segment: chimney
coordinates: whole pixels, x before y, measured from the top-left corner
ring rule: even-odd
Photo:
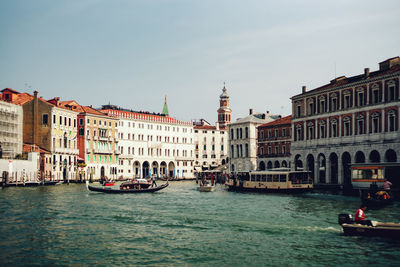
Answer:
[[[252,115],[253,113],[253,109],[249,109],[249,115]]]
[[[302,86],[302,93],[306,93],[306,86]]]
[[[38,145],[39,137],[38,127],[39,119],[39,109],[38,104],[39,106],[38,99],[38,91],[35,90],[34,92],[33,107],[33,116],[32,123],[33,139],[33,143],[34,145]]]
[[[365,68],[364,71],[364,78],[368,78],[370,74],[370,69],[369,68]]]

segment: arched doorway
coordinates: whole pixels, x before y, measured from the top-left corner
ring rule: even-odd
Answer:
[[[149,162],[145,161],[142,166],[142,172],[143,176],[141,177],[146,178],[150,175]]]
[[[314,158],[312,154],[309,154],[307,157],[307,171],[310,171],[311,173],[311,177],[314,182],[315,175],[314,172],[315,174],[314,164],[315,166],[314,162]]]
[[[167,177],[167,165],[165,161],[162,161],[160,164],[160,175],[165,178]]]
[[[385,154],[385,162],[397,162],[397,156],[396,152],[392,149],[388,149]]]
[[[102,166],[100,172],[101,173],[100,176],[102,179],[105,175],[105,170],[104,166]]]
[[[222,165],[225,165],[226,161],[225,163],[225,159],[222,159],[222,163],[221,161]]]
[[[175,166],[173,162],[170,162],[168,165],[169,178],[170,177],[175,177]]]
[[[357,153],[356,151],[355,159],[355,163],[365,163],[365,156],[363,152],[362,151],[358,151]]]
[[[280,164],[279,161],[275,161],[274,166],[274,168],[280,168]]]
[[[156,175],[154,176],[159,177],[158,168],[158,163],[155,161],[153,161],[152,166],[152,175]]]
[[[333,184],[338,184],[338,158],[336,154],[337,153],[331,153],[329,157],[330,163],[330,183]]]
[[[259,170],[261,171],[265,170],[265,166],[266,168],[264,161],[261,161],[259,164]]]
[[[287,163],[284,159],[284,162],[283,160],[281,165],[283,168],[287,168]]]
[[[273,166],[271,161],[268,161],[267,165],[267,169],[272,169],[272,165]]]
[[[342,155],[342,160],[343,178],[343,184],[345,189],[349,189],[352,187],[351,176],[351,157],[349,153],[348,152],[344,152]]]
[[[140,168],[141,170],[140,166],[140,162],[139,161],[135,161],[133,165],[134,177],[140,177],[140,172],[141,174]]]
[[[319,183],[326,183],[326,160],[325,155],[321,153],[321,154],[318,155],[319,177]]]
[[[370,162],[375,163],[379,163],[380,161],[380,155],[378,151],[374,150],[370,152],[369,158]]]
[[[295,164],[295,170],[302,170],[303,168],[303,163],[301,159],[301,155],[299,154],[297,155],[296,155],[294,160]]]
[[[234,172],[235,171],[235,167],[233,163],[231,166],[231,172]]]

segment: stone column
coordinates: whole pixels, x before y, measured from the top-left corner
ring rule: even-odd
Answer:
[[[338,156],[338,184],[343,185],[344,183],[344,172],[343,168],[342,157],[340,156]]]
[[[326,184],[330,184],[331,180],[331,163],[329,159],[329,155],[324,155],[326,156],[326,160],[325,173]]]
[[[314,159],[314,184],[319,183],[320,178],[319,175],[319,167],[318,156],[317,154],[317,158]]]

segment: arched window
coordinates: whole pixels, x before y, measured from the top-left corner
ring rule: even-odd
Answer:
[[[247,126],[245,129],[245,137],[246,139],[249,138],[249,129]]]
[[[380,132],[380,113],[376,112],[374,113],[373,113],[371,117],[372,117],[372,131],[373,133],[377,133]]]
[[[245,146],[245,153],[246,157],[249,157],[249,147],[247,143]]]
[[[388,131],[393,132],[391,131],[396,131],[396,115],[394,110],[390,110],[388,113]]]

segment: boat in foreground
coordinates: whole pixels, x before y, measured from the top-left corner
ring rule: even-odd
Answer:
[[[152,187],[137,189],[130,188],[128,189],[119,188],[107,187],[100,187],[90,186],[88,182],[86,182],[87,188],[90,191],[98,192],[115,194],[126,193],[150,193],[154,192],[159,191],[165,188],[169,185],[167,180],[167,183],[157,187]]]
[[[313,183],[310,174],[310,172],[304,171],[276,170],[271,170],[267,171],[257,171],[234,173],[228,179],[225,185],[228,185],[229,190],[240,191],[249,191],[268,192],[291,193],[312,191],[313,187]]]
[[[342,226],[344,234],[352,236],[356,235],[357,236],[372,236],[385,237],[397,239],[400,239],[400,223],[382,222],[372,221],[372,226],[359,224],[355,222],[350,214],[338,214],[338,223]]]

